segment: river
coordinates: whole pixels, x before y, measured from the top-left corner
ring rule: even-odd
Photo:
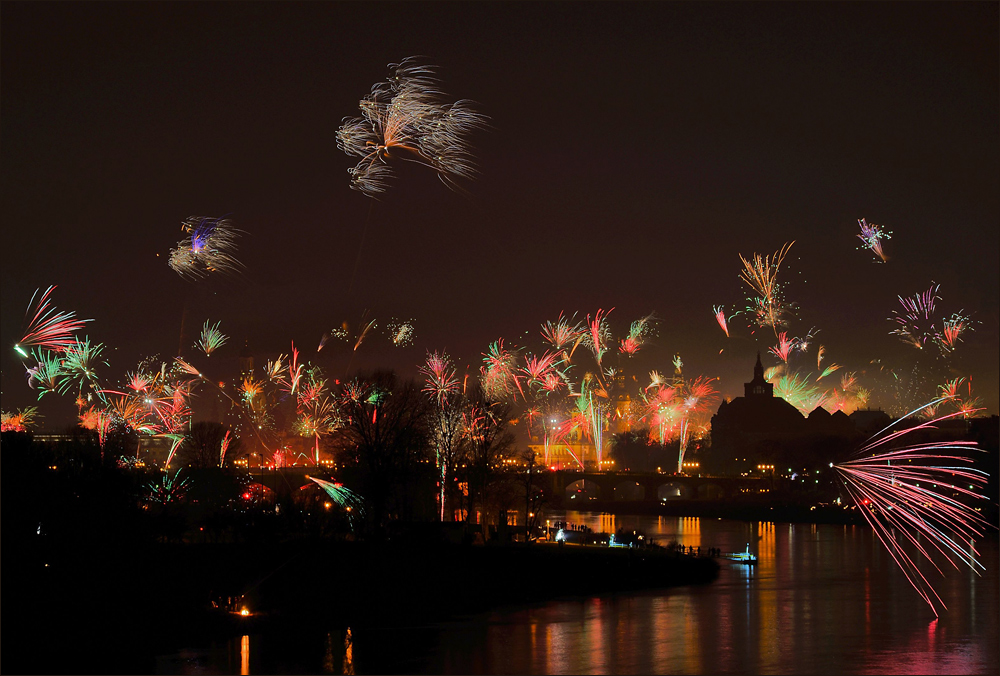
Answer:
[[[864,527],[736,521],[690,517],[620,516],[582,512],[549,511],[547,519],[585,525],[597,531],[636,530],[665,545],[672,541],[688,546],[741,552],[748,542],[760,559],[756,567],[724,562],[718,579],[711,584],[588,597],[572,597],[573,589],[565,589],[566,598],[525,606],[504,607],[453,621],[416,626],[340,627],[237,637],[227,643],[189,648],[156,659],[158,673],[253,673],[672,674],[989,674],[1000,664],[1000,589],[998,578],[998,539],[995,531],[975,544],[987,569],[979,575],[968,569],[922,567],[948,609],[936,617],[869,529]],[[550,579],[553,586],[560,585],[559,570],[524,571]]]

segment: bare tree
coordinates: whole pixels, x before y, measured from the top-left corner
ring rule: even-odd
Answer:
[[[336,438],[339,454],[343,463],[357,468],[361,493],[368,504],[367,514],[376,529],[382,530],[390,518],[412,517],[416,478],[421,465],[430,459],[427,423],[428,406],[414,382],[400,382],[395,373],[381,371],[368,375],[363,375],[346,386],[341,409],[347,423]]]
[[[438,469],[440,517],[442,521],[453,520],[448,515],[447,505],[457,497],[459,493],[455,484],[456,471],[464,460],[467,447],[463,442],[465,433],[466,409],[466,400],[462,397],[456,397],[442,405],[433,407],[428,417],[430,433],[435,452]]]
[[[540,520],[540,510],[545,501],[545,496],[534,482],[540,473],[537,461],[537,451],[529,449],[521,453],[520,459],[524,465],[524,471],[521,476],[525,502],[525,542],[531,542],[531,534]]]
[[[226,445],[224,461],[229,464],[239,457],[245,454],[240,438],[235,436],[229,428],[219,423],[208,421],[201,421],[193,424],[189,432],[178,450],[178,454],[183,464],[198,468],[220,467],[223,459],[222,453],[224,443]]]
[[[477,392],[472,398],[466,414],[465,429],[466,459],[464,472],[468,486],[468,520],[472,522],[478,505],[480,509],[482,523],[489,523],[489,490],[504,468],[504,461],[512,456],[515,439],[510,423],[511,412],[508,404],[492,400],[481,392]]]

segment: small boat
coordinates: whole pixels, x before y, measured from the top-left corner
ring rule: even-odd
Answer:
[[[750,565],[755,565],[758,561],[757,556],[749,551],[749,543],[747,543],[745,552],[732,553],[724,555],[729,559],[736,563],[740,563]]]

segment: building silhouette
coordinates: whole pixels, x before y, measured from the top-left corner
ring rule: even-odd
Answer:
[[[857,412],[850,417],[842,411],[831,413],[819,406],[807,416],[783,399],[774,395],[774,385],[765,380],[763,366],[758,352],[752,380],[744,384],[744,396],[722,402],[711,421],[711,450],[707,453],[703,465],[706,471],[727,474],[739,474],[754,471],[761,465],[773,466],[796,471],[843,459],[855,445],[861,433],[860,427],[867,429],[880,423],[888,424],[890,418],[881,411]]]

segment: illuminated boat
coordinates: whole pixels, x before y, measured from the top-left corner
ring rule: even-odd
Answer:
[[[747,543],[745,552],[731,553],[726,555],[726,557],[736,563],[740,563],[750,565],[755,565],[758,561],[757,556],[749,551],[749,543]]]

